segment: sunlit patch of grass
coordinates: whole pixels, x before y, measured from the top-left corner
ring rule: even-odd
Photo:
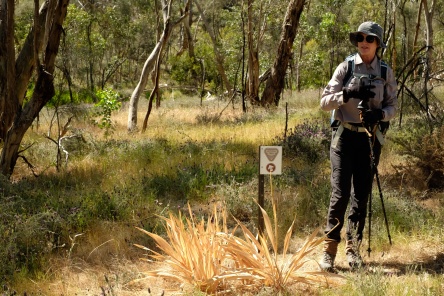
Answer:
[[[344,285],[336,289],[332,289],[323,291],[322,295],[349,295],[353,296],[366,295],[385,295],[389,296],[408,295],[443,295],[444,292],[443,275],[431,275],[427,273],[416,274],[414,273],[409,273],[402,275],[394,275],[386,272],[382,269],[378,269],[368,273],[358,273],[350,274],[346,285]]]

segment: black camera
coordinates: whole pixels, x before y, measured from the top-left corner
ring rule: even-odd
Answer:
[[[368,99],[365,99],[361,100],[358,104],[357,109],[361,111],[362,112],[364,112],[370,109],[369,102],[369,100]]]
[[[381,77],[371,74],[360,74],[362,75],[358,75],[359,81],[360,79],[360,83],[363,87],[367,83],[371,86],[373,81],[382,79]],[[366,99],[362,99],[358,104],[357,109],[358,109],[362,112],[364,112],[370,109],[369,102],[370,99],[368,98],[364,98]]]

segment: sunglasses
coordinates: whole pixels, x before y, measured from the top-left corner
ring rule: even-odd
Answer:
[[[364,35],[360,34],[359,33],[356,37],[356,41],[359,42],[363,42],[364,40],[365,39],[367,43],[373,43],[376,39],[376,37],[372,35],[367,35],[365,38]]]

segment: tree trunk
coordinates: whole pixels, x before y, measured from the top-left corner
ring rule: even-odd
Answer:
[[[129,104],[128,117],[128,124],[127,129],[131,132],[137,130],[137,121],[138,105],[139,99],[144,90],[148,80],[150,74],[155,64],[156,59],[160,53],[160,49],[162,48],[162,43],[167,42],[170,32],[164,31],[160,39],[146,61],[142,70],[141,76],[138,84],[134,90],[131,96]]]
[[[11,126],[18,109],[22,104],[31,77],[34,71],[36,61],[39,60],[34,56],[41,50],[43,38],[42,28],[45,24],[47,11],[47,1],[43,4],[34,23],[33,27],[25,40],[23,47],[15,61],[15,50],[13,42],[12,44],[14,33],[14,22],[13,18],[14,10],[13,0],[11,5],[3,0],[0,14],[1,19],[0,24],[0,91],[0,140],[4,141],[8,130]],[[12,25],[8,24],[12,21]]]
[[[190,0],[189,12],[187,18],[187,19],[182,22],[181,43],[181,48],[177,54],[178,57],[186,51],[188,51],[189,57],[191,58],[195,58],[195,54],[193,37],[191,31],[192,24],[193,20],[192,7],[192,0]],[[186,13],[182,11],[181,12],[183,16]]]
[[[424,86],[425,102],[427,113],[427,118],[431,121],[429,106],[428,84],[430,77],[431,70],[430,68],[432,64],[433,54],[433,48],[434,44],[433,39],[433,28],[432,24],[434,7],[434,0],[431,0],[430,9],[426,0],[422,0],[424,11],[425,22],[426,28],[426,47],[427,45],[426,53],[427,59],[426,57],[426,62],[424,66]]]
[[[14,30],[14,15],[15,5],[14,0],[2,0],[0,10],[0,112],[0,139],[4,141],[7,132],[19,107],[18,100],[14,99],[16,98],[15,76],[16,78],[15,63]]]
[[[242,1],[242,11],[241,15],[242,27],[242,66],[241,75],[242,103],[242,109],[244,113],[247,112],[246,99],[246,85],[245,80],[246,82],[245,72],[246,72],[245,68],[246,44],[245,20],[244,13],[244,1]]]
[[[164,24],[164,28],[161,36],[155,47],[145,62],[138,84],[134,90],[131,96],[129,104],[128,118],[128,122],[127,129],[130,133],[137,130],[137,121],[138,105],[139,99],[145,88],[150,74],[154,67],[158,56],[162,54],[162,50],[164,46],[168,41],[171,33],[174,27],[178,25],[186,16],[186,14],[182,15],[179,20],[175,22],[171,22],[170,18],[171,0],[167,5],[166,0],[162,1]],[[185,13],[189,13],[187,8]]]
[[[89,86],[91,93],[94,93],[95,88],[94,75],[94,64],[92,56],[93,57],[94,56],[93,49],[93,41],[91,40],[92,28],[93,26],[92,21],[91,19],[87,29],[88,50],[88,65],[89,65],[87,73],[87,83]]]
[[[301,71],[300,72],[301,65],[300,67],[303,53],[303,42],[302,39],[299,45],[299,54],[297,55],[296,62],[296,83],[297,91],[300,92],[301,90],[301,79],[300,75]]]
[[[47,42],[44,49],[43,64],[38,66],[38,76],[32,99],[24,105],[23,109],[19,108],[13,114],[13,123],[7,131],[0,160],[1,171],[3,175],[10,176],[13,172],[15,165],[20,153],[19,148],[24,135],[45,104],[54,96],[53,74],[55,67],[55,59],[58,52],[61,34],[63,29],[62,26],[66,16],[69,0],[51,0],[49,3],[50,8],[53,1],[57,3],[51,14],[44,9],[40,9],[41,17],[43,12],[46,16],[46,20],[50,20],[51,27],[44,27],[46,32],[43,36],[40,33],[40,38],[47,36]],[[19,59],[26,59],[24,60],[18,60],[16,64],[28,65],[32,62],[26,61],[27,57],[35,61],[34,52],[39,52],[33,49],[34,42],[26,42],[22,51],[24,55],[19,55]],[[11,105],[21,106],[17,103],[20,101],[17,96],[12,96],[7,98]],[[15,81],[17,79],[23,79],[19,77],[8,76],[7,80]],[[32,52],[32,56],[24,53],[29,51]],[[46,1],[42,8],[48,3],[48,1]],[[24,71],[24,73],[29,73],[29,71]]]
[[[22,49],[20,52],[16,61],[16,84],[17,98],[19,102],[19,105],[22,105],[30,79],[34,73],[36,63],[38,59],[35,57],[37,53],[41,52],[44,38],[44,32],[46,20],[46,16],[48,12],[48,2],[45,1],[39,11],[38,19],[34,21],[34,28],[32,28],[26,39]]]
[[[278,105],[279,103],[281,93],[284,87],[286,72],[291,55],[293,43],[296,36],[299,20],[305,4],[306,0],[291,0],[288,6],[282,29],[281,37],[276,58],[272,68],[270,77],[267,79],[265,88],[262,95],[261,104],[264,106],[268,106],[272,104]]]
[[[253,4],[254,0],[248,0],[247,16],[248,16],[247,22],[248,26],[247,34],[248,46],[248,77],[247,81],[246,94],[251,104],[258,104],[259,100],[259,61],[258,46],[255,45],[254,40],[254,31],[253,8]],[[257,44],[259,44],[261,40],[257,40]]]
[[[421,14],[423,5],[423,1],[420,1],[420,5],[418,9],[417,20],[415,30],[412,53],[415,53],[416,51],[417,41],[419,33],[421,22]]]

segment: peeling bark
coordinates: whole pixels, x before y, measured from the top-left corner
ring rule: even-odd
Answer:
[[[39,36],[43,41],[43,36],[47,36],[47,42],[43,44],[43,52],[42,65],[38,65],[37,80],[33,95],[30,101],[21,107],[21,99],[17,95],[13,96],[7,97],[7,101],[13,106],[18,106],[13,115],[13,120],[6,133],[0,161],[1,173],[9,177],[13,172],[15,165],[20,153],[19,148],[24,135],[41,110],[53,96],[55,92],[53,82],[53,75],[55,67],[55,60],[58,52],[62,31],[62,25],[66,16],[69,0],[51,0],[45,2],[40,11],[40,17],[38,23],[43,20],[51,26],[47,27],[43,25],[45,34],[34,34]],[[7,80],[25,79],[15,84],[26,85],[29,80],[33,71],[32,70],[35,65],[33,61],[39,60],[33,55],[39,51],[33,46],[41,41],[27,40],[22,51],[17,60],[17,69],[22,69],[24,77],[8,76]],[[44,8],[46,4],[53,5],[52,13],[47,12]],[[9,113],[10,109],[2,109],[3,112]],[[33,31],[29,34],[34,35]],[[28,37],[32,39],[35,37]]]
[[[298,26],[300,17],[306,2],[305,0],[291,0],[288,6],[282,29],[277,55],[272,68],[270,77],[267,80],[262,96],[261,103],[263,106],[278,105],[282,91],[284,87],[286,72],[288,67],[288,63],[291,57],[293,43],[296,36]]]

